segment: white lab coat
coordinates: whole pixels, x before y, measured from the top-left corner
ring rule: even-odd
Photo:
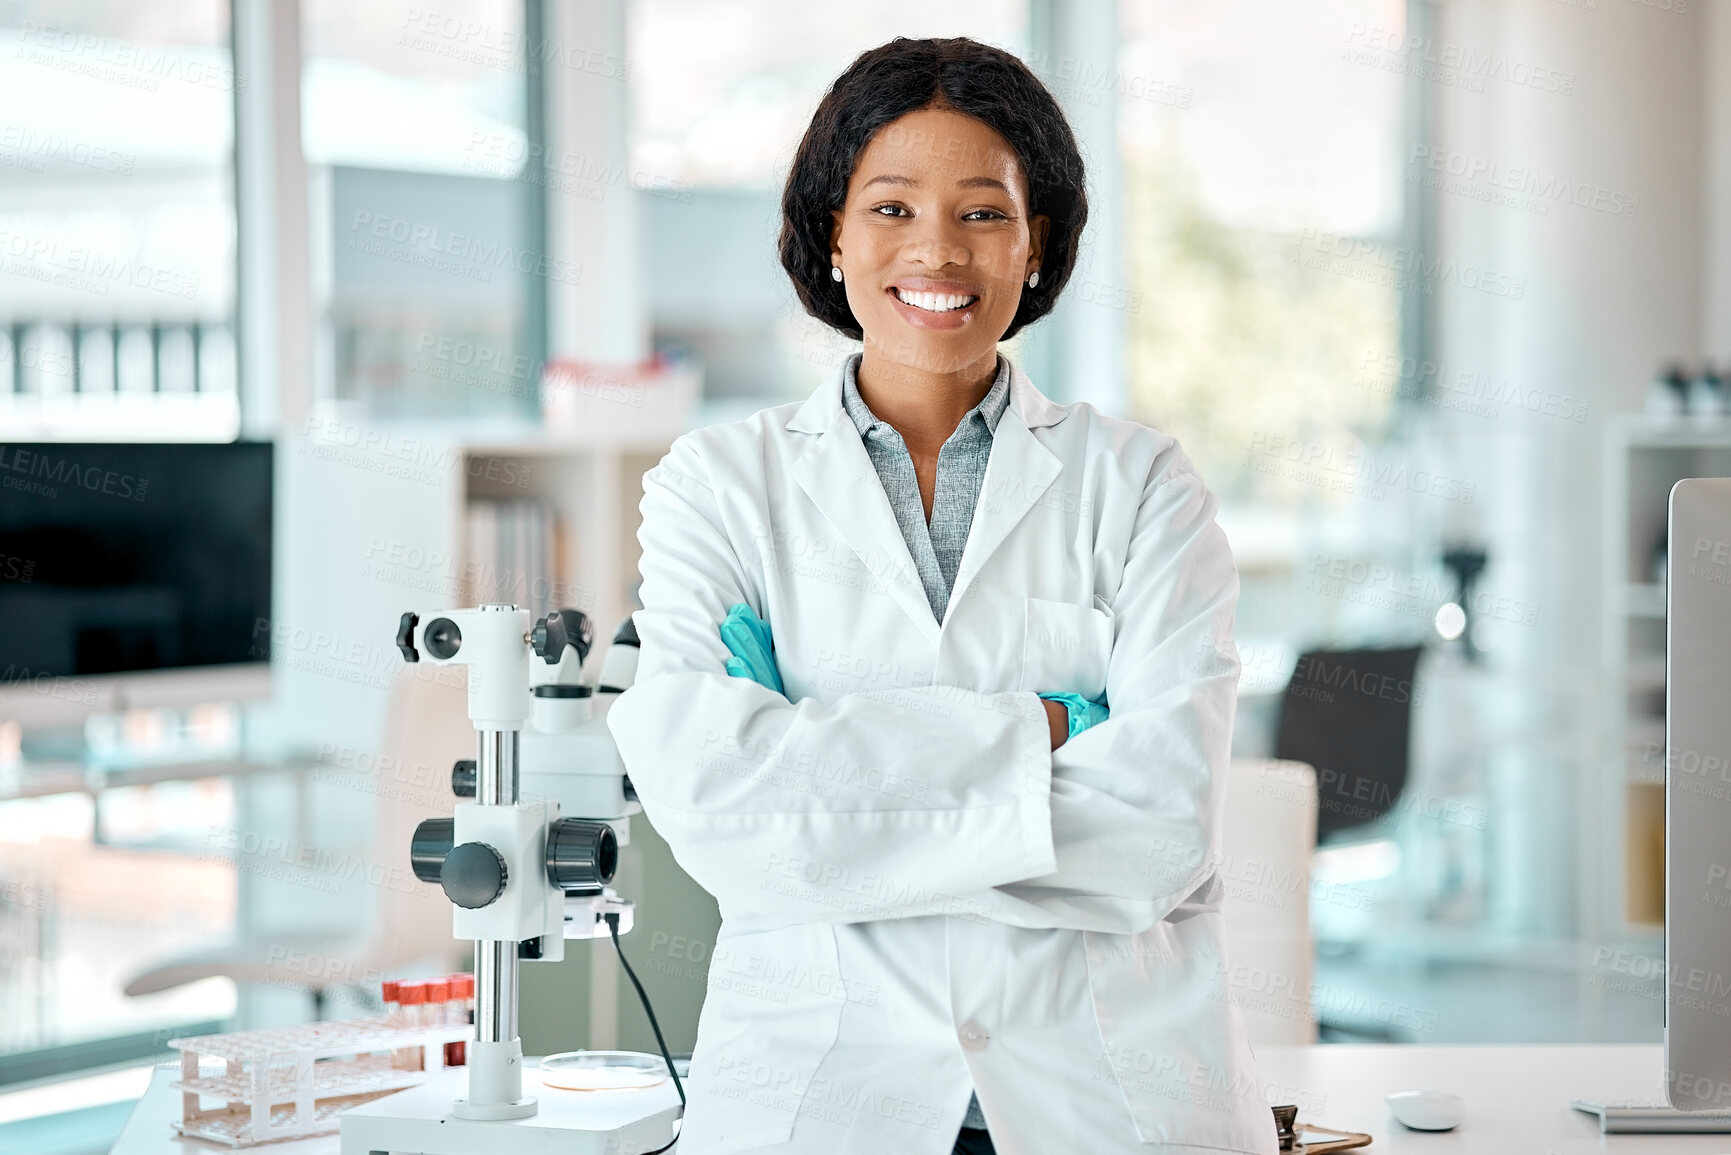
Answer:
[[[651,822],[723,912],[695,1049],[681,1150],[691,1155],[766,1150],[832,1155],[947,1154],[975,1088],[999,1153],[1017,1155],[1152,1149],[1165,1153],[1275,1152],[1274,1124],[1227,981],[1216,861],[1238,666],[1230,636],[1238,579],[1210,494],[1172,438],[1081,404],[1058,407],[1015,370],[944,623],[935,622],[889,504],[842,400],[840,368],[807,400],[685,435],[644,479],[639,674],[610,712],[610,726]],[[736,602],[749,602],[770,625],[787,697],[726,673],[717,625]],[[1052,752],[1037,690],[1108,696],[1111,718]]]

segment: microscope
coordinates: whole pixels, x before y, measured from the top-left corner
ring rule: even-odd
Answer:
[[[455,763],[451,784],[460,799],[451,818],[428,818],[415,831],[410,854],[416,877],[440,886],[453,904],[453,935],[475,942],[475,1036],[467,1045],[467,1066],[448,1070],[404,1091],[350,1108],[341,1118],[342,1155],[411,1151],[423,1155],[489,1155],[496,1151],[651,1152],[671,1145],[682,1104],[669,1083],[632,1091],[532,1090],[540,1072],[525,1069],[518,1027],[519,962],[562,960],[565,940],[615,936],[630,929],[634,906],[610,889],[620,847],[629,841],[629,816],[641,811],[605,723],[605,711],[636,674],[637,638],[629,618],[612,641],[594,687],[582,683],[580,670],[592,647],[592,628],[582,612],[564,608],[537,620],[515,605],[493,604],[429,614],[403,613],[395,641],[405,661],[468,666],[467,712],[479,738],[476,758]]]

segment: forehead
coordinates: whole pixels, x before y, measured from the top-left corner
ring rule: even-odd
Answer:
[[[998,132],[980,120],[948,109],[926,108],[907,113],[881,128],[857,158],[851,184],[856,189],[880,174],[908,176],[923,185],[972,183],[970,178],[990,177],[1002,182],[1018,195],[1025,189],[1024,175],[1014,150]]]

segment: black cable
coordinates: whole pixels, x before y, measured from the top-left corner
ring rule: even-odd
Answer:
[[[679,1095],[683,1109],[686,1104],[685,1092],[646,992],[623,954],[618,931],[619,916],[617,912],[607,912],[604,917],[609,926],[611,938],[622,967],[636,990],[647,1016],[657,1042]]]

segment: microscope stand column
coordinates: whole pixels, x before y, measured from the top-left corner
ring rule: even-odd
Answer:
[[[476,1002],[476,1040],[468,1046],[469,1096],[452,1103],[453,1116],[478,1120],[524,1119],[537,1113],[537,1099],[523,1094],[521,1042],[518,1031],[518,958],[516,941],[477,940],[475,946]],[[480,730],[477,763],[476,803],[485,806],[511,806],[518,801],[518,732],[511,730]]]

